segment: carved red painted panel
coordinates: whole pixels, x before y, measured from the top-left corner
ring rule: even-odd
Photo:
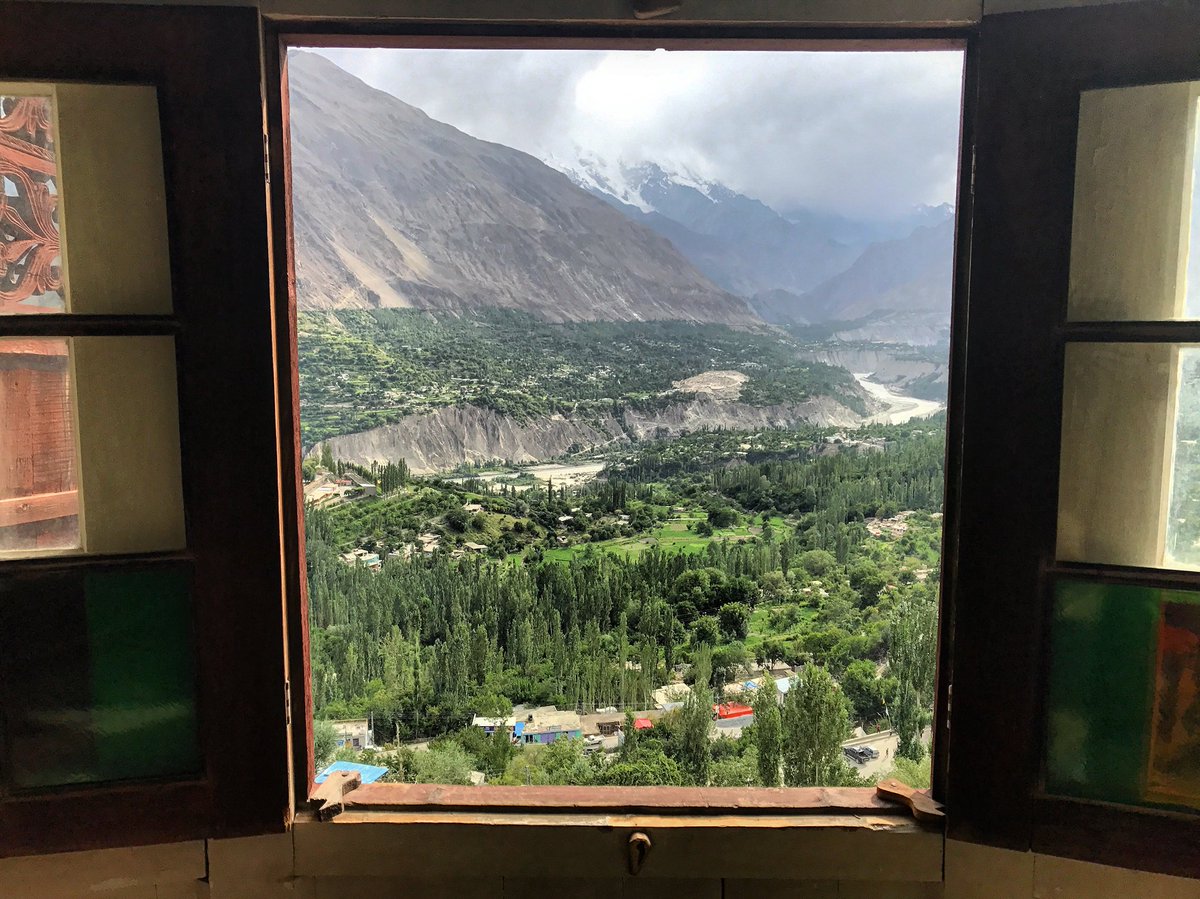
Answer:
[[[51,96],[20,96],[0,94],[0,313],[65,312],[65,295],[59,221],[60,194],[53,100]]]
[[[81,544],[74,416],[71,397],[70,343],[64,338],[0,339],[0,555],[76,550]]]

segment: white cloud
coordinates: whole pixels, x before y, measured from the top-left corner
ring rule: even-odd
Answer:
[[[542,157],[570,158],[578,148],[605,157],[685,167],[783,209],[805,206],[859,217],[886,218],[918,205],[955,201],[962,58],[960,52],[843,52],[467,50],[340,49],[319,51],[365,81],[477,137],[506,144]]]

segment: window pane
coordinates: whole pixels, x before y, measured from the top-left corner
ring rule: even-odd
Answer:
[[[195,711],[195,672],[189,575],[182,570],[161,568],[108,573],[76,572],[15,578],[0,582],[0,621],[6,641],[0,660],[0,684],[6,717],[8,757],[3,768],[12,787],[23,789],[192,773],[200,770]]]
[[[1189,248],[1194,246],[1197,103],[1200,81],[1083,91],[1080,104],[1068,315],[1071,320],[1148,320],[1194,318],[1200,313],[1200,297],[1193,285],[1200,276],[1189,260]]]
[[[66,309],[59,233],[59,180],[56,131],[53,97],[49,95],[8,95],[0,88],[0,194],[0,310],[7,313],[60,312]]]
[[[1066,353],[1057,553],[1059,560],[1144,567],[1200,568],[1200,348],[1188,345],[1158,344],[1070,344]]]
[[[79,496],[71,368],[70,345],[67,339],[0,339],[0,554],[70,550],[80,548]]]
[[[1175,433],[1170,504],[1168,517],[1166,555],[1169,564],[1184,567],[1200,567],[1200,349],[1189,347],[1179,350],[1180,362],[1175,421]]]
[[[150,86],[70,83],[46,84],[0,84],[0,313],[69,312],[96,314],[169,314],[172,304],[163,161],[156,89]]]
[[[1185,310],[1185,318],[1200,318],[1200,109],[1198,109],[1193,137],[1193,164],[1190,197],[1191,201],[1188,246],[1187,280]]]
[[[1051,632],[1052,660],[1047,709],[1046,786],[1051,793],[1132,804],[1200,808],[1200,597],[1199,593],[1066,581],[1056,587]]]
[[[86,503],[85,530],[88,553],[125,553],[177,550],[186,545],[182,487],[175,341],[171,337],[139,336],[135,337],[86,337],[73,340],[77,378],[81,470]]]
[[[1059,560],[1150,567],[1163,565],[1178,382],[1180,347],[1173,345],[1135,344],[1069,344],[1065,360],[1057,551]]]

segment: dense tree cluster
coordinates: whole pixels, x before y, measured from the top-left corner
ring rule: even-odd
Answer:
[[[651,444],[581,491],[557,487],[476,494],[477,485],[415,479],[397,466],[367,471],[389,495],[307,512],[306,520],[314,698],[319,719],[372,715],[379,740],[437,737],[446,746],[437,761],[405,752],[391,763],[398,779],[462,781],[463,771],[482,770],[492,779],[520,783],[841,783],[851,779],[838,750],[852,723],[897,726],[903,754],[916,758],[932,704],[934,656],[939,525],[941,432],[928,426],[879,430],[877,443],[841,447],[816,434],[733,468],[699,451],[685,465],[668,458],[680,448]],[[466,726],[472,714],[506,714],[519,702],[590,711],[602,707],[647,709],[652,691],[682,674],[694,687],[683,708],[662,719],[651,734],[631,735],[613,763],[601,767],[579,747],[513,750]],[[765,709],[767,692],[754,700],[760,717],[741,740],[711,740],[711,707],[722,688],[754,663],[784,660],[802,671],[780,708]],[[671,517],[693,529],[694,551],[672,551],[650,544],[631,554],[606,551],[606,529],[622,534],[651,534]],[[338,554],[355,545],[394,550],[428,530],[443,538],[438,551],[386,559],[378,572],[346,564]],[[873,537],[864,519],[902,509],[910,512],[897,535]],[[710,433],[674,443],[724,444],[732,435]],[[452,554],[465,538],[489,547],[487,553]],[[467,513],[468,499],[484,511]]]

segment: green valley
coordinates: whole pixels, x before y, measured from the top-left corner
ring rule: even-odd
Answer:
[[[775,329],[737,330],[724,325],[671,321],[550,323],[522,312],[488,309],[455,315],[400,309],[301,312],[298,318],[303,445],[309,446],[324,438],[372,428],[417,413],[455,405],[479,406],[519,420],[557,413],[583,418],[604,416],[625,405],[645,411],[686,397],[673,384],[709,370],[737,370],[748,376],[741,388],[740,401],[757,406],[797,402],[828,395],[860,415],[866,412],[863,395],[845,369],[806,360],[797,341]]]
[[[358,470],[390,490],[309,511],[307,524],[314,698],[318,720],[368,717],[391,747],[366,756],[388,765],[394,779],[426,779],[433,761],[405,745],[433,738],[429,752],[442,753],[439,779],[479,770],[498,783],[531,765],[539,782],[607,783],[669,770],[668,783],[762,783],[755,760],[762,739],[756,724],[719,739],[707,711],[688,725],[687,706],[701,697],[736,699],[749,679],[774,693],[771,668],[795,672],[795,684],[824,673],[841,717],[837,746],[854,727],[895,730],[901,755],[918,760],[931,706],[945,424],[940,418],[896,426],[873,426],[849,434],[826,428],[760,432],[706,432],[609,453],[601,476],[572,488],[541,482],[534,486],[462,476],[454,480]],[[606,762],[583,757],[584,746],[521,747],[470,726],[474,715],[512,716],[514,708],[553,706],[588,714],[604,709],[654,715],[654,734],[645,738],[634,772],[624,769],[625,747]],[[858,775],[837,747],[821,782],[856,782]],[[656,692],[674,683],[688,695],[683,705],[654,712]],[[703,741],[685,752],[687,727],[703,731]]]

